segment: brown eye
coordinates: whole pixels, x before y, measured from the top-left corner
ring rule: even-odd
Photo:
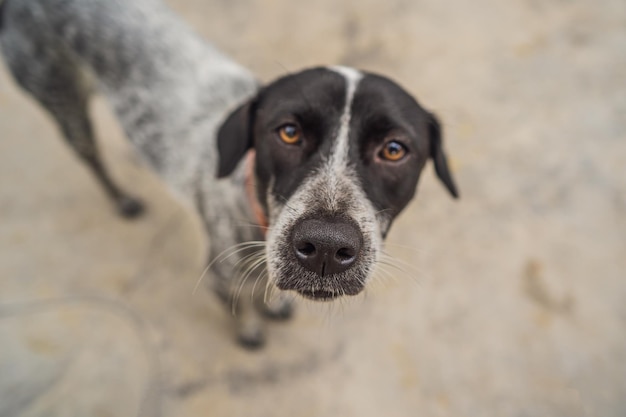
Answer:
[[[293,145],[299,143],[301,140],[301,131],[296,125],[292,124],[285,124],[278,129],[279,136],[282,141],[287,144]]]
[[[381,151],[379,155],[382,159],[393,162],[401,160],[407,153],[407,149],[404,145],[397,141],[392,140],[386,143]]]

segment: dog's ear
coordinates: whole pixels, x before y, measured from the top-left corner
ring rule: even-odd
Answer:
[[[450,193],[454,198],[458,198],[459,194],[449,169],[446,156],[443,149],[442,128],[437,118],[433,114],[429,113],[428,120],[428,129],[430,144],[430,155],[434,163],[435,170],[438,177],[444,184]]]
[[[219,161],[218,166],[217,177],[222,178],[231,174],[235,169],[248,150],[252,148],[254,144],[253,131],[253,124],[255,104],[254,99],[241,105],[230,114],[220,127],[217,136],[217,144]]]

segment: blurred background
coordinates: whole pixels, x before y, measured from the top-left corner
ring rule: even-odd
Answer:
[[[68,149],[45,113],[15,86],[2,65],[0,77],[0,416],[516,416],[626,416],[626,3],[622,0],[408,1],[170,0],[170,5],[211,42],[267,81],[287,72],[322,64],[344,64],[382,73],[401,83],[444,122],[446,147],[463,197],[453,202],[428,168],[417,197],[392,228],[387,249],[405,272],[382,274],[363,296],[329,306],[302,302],[292,322],[270,325],[266,349],[250,353],[234,345],[229,316],[207,290],[191,293],[203,266],[205,247],[197,220],[178,205],[132,152],[103,99],[93,103],[95,121],[106,159],[118,181],[150,205],[146,216],[132,223],[117,217],[94,179]]]

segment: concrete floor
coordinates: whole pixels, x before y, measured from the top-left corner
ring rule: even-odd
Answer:
[[[267,80],[290,70],[318,64],[345,64],[385,73],[402,83],[445,122],[447,146],[463,198],[453,203],[428,170],[417,198],[392,229],[388,251],[410,265],[393,279],[381,279],[362,297],[335,305],[301,304],[293,322],[271,326],[268,345],[262,352],[245,352],[232,343],[228,316],[207,291],[191,292],[201,271],[204,247],[197,221],[175,203],[155,177],[134,157],[104,102],[95,103],[95,118],[109,164],[120,181],[150,203],[147,216],[133,223],[117,218],[99,188],[62,142],[47,116],[13,84],[3,69],[0,76],[0,416],[513,416],[625,416],[626,408],[626,2],[619,0],[406,1],[315,1],[262,0],[230,1],[170,0],[200,33]]]

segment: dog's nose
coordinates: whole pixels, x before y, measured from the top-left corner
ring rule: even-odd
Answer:
[[[340,273],[350,268],[356,261],[361,249],[362,239],[360,231],[353,225],[342,220],[329,220],[308,219],[295,224],[292,241],[293,247],[297,259],[303,267],[322,276]]]

